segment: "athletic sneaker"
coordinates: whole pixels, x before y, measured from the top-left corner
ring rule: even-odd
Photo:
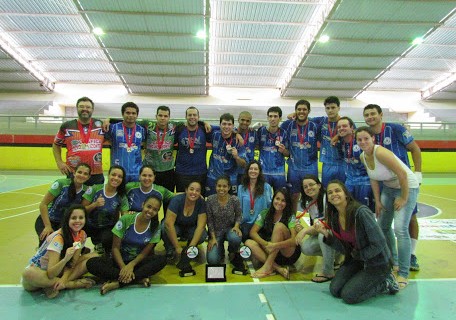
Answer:
[[[387,294],[394,295],[399,292],[399,286],[397,281],[393,273],[390,273],[385,280],[386,281],[386,285],[384,293]]]
[[[416,255],[412,254],[411,256],[410,263],[410,270],[413,271],[419,271],[420,269]]]

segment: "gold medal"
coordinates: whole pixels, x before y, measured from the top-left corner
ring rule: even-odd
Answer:
[[[189,151],[190,154],[193,154],[194,153],[194,149],[192,148],[190,148]]]

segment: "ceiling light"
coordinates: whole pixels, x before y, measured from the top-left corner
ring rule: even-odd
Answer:
[[[423,43],[424,39],[422,37],[418,37],[414,39],[412,43],[412,45],[418,45],[422,43]]]
[[[101,36],[99,35],[104,35],[104,32],[102,28],[98,27],[95,28],[91,31],[96,35]]]
[[[325,43],[329,41],[330,37],[327,35],[322,35],[319,39],[318,41],[322,43]]]
[[[201,39],[205,39],[206,37],[206,32],[203,30],[201,30],[197,32],[196,36]]]

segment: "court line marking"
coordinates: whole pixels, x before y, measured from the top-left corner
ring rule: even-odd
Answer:
[[[264,285],[282,285],[286,284],[293,285],[315,285],[315,283],[309,280],[296,280],[290,281],[282,280],[280,281],[266,281],[258,283],[250,282],[228,283],[199,283],[187,284],[183,283],[169,284],[151,284],[151,287],[168,287],[166,286],[174,287],[193,286],[197,287],[202,286],[231,286]],[[431,281],[440,282],[456,282],[456,278],[436,278],[434,279],[408,279],[409,283],[412,282],[433,282]],[[20,284],[0,284],[0,287],[10,288],[19,287],[23,286]]]
[[[27,189],[36,187],[45,186],[49,184],[39,184],[41,185],[29,186],[17,189],[8,190],[4,191],[0,191],[0,195],[10,193],[15,193],[13,192],[21,193],[16,191],[18,191]]]
[[[41,203],[39,202],[37,202],[35,203],[23,206],[10,208],[4,209],[0,209],[0,212],[4,211],[13,210],[24,208],[32,206],[35,206]]]
[[[452,199],[444,197],[437,196],[429,194],[423,193],[420,192],[419,195],[422,195],[436,198],[450,201],[456,202],[456,199]]]
[[[250,275],[251,276],[255,271],[254,266],[253,268],[253,264],[251,260],[247,260],[246,263],[247,264]],[[260,283],[260,280],[257,278],[252,278],[254,283]]]
[[[31,213],[40,211],[37,209],[34,210],[18,214],[11,216],[0,218],[0,221],[13,218],[28,214]]]

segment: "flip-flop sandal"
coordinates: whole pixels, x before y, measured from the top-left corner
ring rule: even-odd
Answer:
[[[274,271],[270,271],[272,272],[256,272],[251,275],[252,278],[263,278],[276,275],[277,273]]]
[[[287,280],[290,280],[290,275],[289,266],[287,266],[283,267],[284,270],[282,274],[282,272],[278,272]]]
[[[334,276],[330,277],[323,275],[316,274],[316,276],[310,280],[315,283],[322,283],[330,281],[334,278]],[[317,279],[317,278],[321,278],[322,279]]]
[[[403,288],[407,287],[408,283],[408,281],[398,281],[399,290],[400,289],[405,289]]]

